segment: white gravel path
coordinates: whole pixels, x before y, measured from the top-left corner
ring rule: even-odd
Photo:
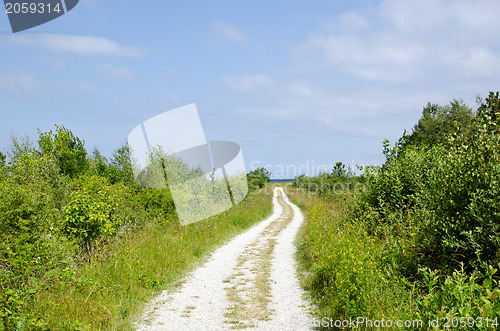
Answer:
[[[295,250],[294,241],[298,230],[303,220],[303,216],[299,208],[290,202],[281,188],[275,188],[273,200],[274,207],[272,216],[232,239],[230,242],[216,250],[204,265],[192,272],[180,288],[174,291],[164,291],[151,303],[143,318],[137,326],[137,330],[229,330],[233,329],[226,316],[229,307],[235,303],[228,299],[227,293],[228,281],[238,270],[237,266],[248,246],[263,240],[263,234],[275,223],[281,220],[283,209],[278,202],[278,196],[280,192],[284,201],[293,208],[293,217],[286,227],[274,236],[275,244],[270,258],[271,268],[269,279],[271,286],[271,295],[268,309],[271,313],[268,319],[254,321],[254,327],[248,327],[244,329],[269,330],[312,330],[313,319],[308,312],[310,308],[303,298],[303,290],[300,288],[296,273]]]

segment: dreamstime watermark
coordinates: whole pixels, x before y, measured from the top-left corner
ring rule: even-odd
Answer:
[[[213,141],[207,142],[205,136],[195,104],[185,106],[168,111],[146,120],[131,131],[128,137],[128,144],[130,149],[134,175],[136,182],[141,186],[149,188],[164,188],[169,187],[181,225],[185,225],[202,220],[220,213],[230,208],[242,200],[248,194],[248,187],[244,162],[240,146],[234,142],[224,141]]]
[[[12,31],[14,33],[32,28],[39,25],[46,23],[63,15],[73,9],[79,2],[79,0],[9,0],[4,0],[5,8],[5,12],[8,16]]]

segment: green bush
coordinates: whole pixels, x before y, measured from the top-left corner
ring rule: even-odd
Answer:
[[[94,175],[89,177],[85,176],[81,177],[72,184],[75,187],[69,197],[69,202],[63,209],[63,215],[62,232],[69,237],[75,239],[83,246],[89,248],[94,241],[100,238],[109,238],[116,234],[121,227],[127,224],[134,223],[134,221],[126,220],[127,216],[120,212],[120,208],[123,208],[126,201],[129,197],[129,193],[126,187],[120,183],[111,186],[106,179]]]
[[[161,189],[154,189],[144,188],[139,191],[135,197],[136,202],[140,205],[142,209],[147,211],[148,217],[152,220],[167,220],[174,221],[176,218],[175,205],[171,194],[169,188]]]
[[[269,183],[271,174],[266,168],[260,167],[252,171],[247,174],[247,178],[248,184],[250,189],[263,188],[268,181]]]
[[[433,150],[435,156],[433,166],[428,173],[428,180],[424,184],[424,189],[419,192],[419,208],[417,216],[423,224],[420,235],[423,245],[444,257],[450,256],[456,260],[465,262],[467,268],[478,269],[482,261],[488,264],[499,262],[500,240],[497,235],[500,231],[500,202],[497,197],[500,190],[500,136],[480,128],[471,141],[464,140],[462,136],[458,134],[451,135],[449,147],[438,150]],[[494,123],[489,124],[494,127]]]
[[[54,159],[49,156],[38,156],[33,153],[24,153],[16,155],[16,162],[7,167],[3,165],[6,175],[0,179],[0,247],[0,329],[13,329],[36,328],[36,318],[30,317],[25,313],[25,305],[38,291],[42,285],[47,286],[58,272],[67,268],[71,265],[74,248],[72,244],[59,235],[60,215],[58,204],[59,191],[57,185],[65,182],[58,179],[59,170]]]
[[[405,135],[390,149],[388,141],[384,141],[383,151],[387,161],[380,167],[368,167],[360,178],[365,184],[365,192],[356,196],[351,208],[337,205],[328,212],[328,208],[321,206],[312,209],[308,217],[304,247],[311,273],[310,280],[313,296],[318,300],[320,311],[330,317],[366,316],[376,318],[404,317],[424,320],[424,325],[435,318],[470,322],[470,318],[490,319],[490,325],[478,328],[488,330],[498,329],[491,322],[500,323],[498,275],[492,266],[500,263],[500,202],[497,195],[500,190],[500,93],[491,93],[476,113],[463,103],[455,101],[449,106],[428,105],[424,110],[423,117],[410,136]],[[294,186],[306,188],[321,192],[320,186],[328,177],[328,173],[312,178],[301,176],[295,179]],[[379,270],[383,272],[380,277],[370,277]],[[346,210],[347,215],[341,215],[337,210]],[[378,300],[381,294],[387,300]]]
[[[441,320],[441,326],[448,320],[450,325],[461,323],[462,327],[473,327],[480,330],[492,330],[497,329],[500,325],[500,291],[499,282],[492,277],[498,270],[490,266],[487,272],[487,277],[479,284],[477,273],[467,274],[463,269],[455,271],[441,280],[437,270],[433,271],[427,268],[421,270],[424,276],[423,281],[425,287],[427,291],[417,299],[420,309],[418,317],[424,321],[424,325],[429,325],[429,321]]]
[[[61,173],[71,177],[75,177],[79,174],[83,173],[88,167],[87,152],[84,147],[84,143],[69,130],[65,127],[56,125],[56,131],[55,133],[51,131],[44,133],[39,132],[39,137],[38,144],[42,155],[53,156],[57,161]]]
[[[135,184],[128,146],[120,147],[109,161],[96,150],[88,159],[83,142],[66,128],[56,126],[56,132],[39,133],[38,149],[27,139],[13,137],[8,157],[0,152],[0,243],[0,330],[46,329],[47,322],[31,312],[39,303],[51,307],[55,302],[37,302],[40,294],[55,284],[70,284],[81,281],[74,275],[89,261],[109,258],[111,253],[108,249],[129,236],[132,229],[155,220],[159,223],[175,220],[174,205],[168,187],[160,190],[144,189]],[[72,327],[78,327],[78,322],[74,322]]]
[[[401,238],[411,238],[412,233],[416,235],[416,240],[408,245],[408,240],[394,250],[399,254],[403,249],[406,257],[414,263],[418,263],[434,268],[438,267],[447,269],[451,273],[463,261],[467,270],[479,270],[486,265],[498,263],[500,258],[500,240],[496,234],[500,232],[500,203],[497,198],[500,187],[500,145],[499,124],[494,121],[490,111],[482,111],[466,129],[459,125],[445,136],[445,141],[431,145],[405,145],[405,137],[399,140],[392,149],[388,147],[388,142],[384,142],[384,153],[387,159],[384,165],[375,173],[366,176],[366,192],[360,197],[355,213],[356,220],[367,224],[371,234],[384,238],[392,238],[392,243]],[[495,108],[495,103],[489,97],[483,107],[487,109]]]
[[[295,177],[291,187],[305,189],[317,193],[321,196],[327,198],[352,193],[358,193],[362,191],[363,187],[363,178],[356,176],[350,167],[346,167],[342,162],[337,162],[330,172],[331,173],[323,172],[316,176],[312,177],[308,177],[303,174]]]

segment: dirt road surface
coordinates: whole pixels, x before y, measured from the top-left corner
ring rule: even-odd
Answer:
[[[304,293],[297,278],[295,255],[296,249],[294,242],[297,232],[303,220],[303,216],[298,207],[291,203],[281,188],[275,188],[273,199],[274,208],[272,216],[232,239],[229,243],[215,250],[205,264],[192,272],[178,289],[161,293],[149,306],[141,321],[136,325],[138,330],[230,330],[239,329],[262,330],[312,330],[313,320],[309,313],[310,307],[303,297]]]

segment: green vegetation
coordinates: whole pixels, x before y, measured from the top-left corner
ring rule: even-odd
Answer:
[[[446,318],[469,323],[474,317],[476,329],[495,330],[500,324],[500,291],[498,269],[500,261],[500,203],[498,198],[500,190],[500,101],[498,92],[489,95],[476,112],[462,102],[454,100],[449,106],[426,105],[422,117],[410,135],[404,134],[392,148],[384,141],[385,163],[380,167],[367,167],[359,179],[364,185],[364,189],[331,194],[314,189],[320,197],[329,196],[329,202],[309,207],[308,218],[302,239],[300,252],[305,266],[311,274],[305,281],[319,308],[319,315],[337,319],[361,316],[373,319],[410,320],[423,320],[423,329],[430,328],[428,323],[439,318],[442,329]],[[311,183],[319,179],[306,179]],[[305,178],[297,178],[299,184]]]
[[[247,174],[247,178],[249,187],[249,189],[263,188],[268,181],[269,183],[271,174],[268,170],[262,167],[260,167],[252,171]]]
[[[358,191],[363,188],[364,176],[356,176],[350,167],[346,167],[342,162],[337,162],[330,173],[323,172],[314,177],[307,177],[303,174],[294,178],[292,185],[295,188],[305,189],[312,192],[318,193],[321,197],[328,198],[340,194],[344,194],[349,192]]]
[[[11,149],[6,154],[0,153],[0,288],[0,330],[98,330],[129,329],[145,304],[160,290],[174,287],[181,277],[210,251],[250,225],[271,213],[272,205],[271,196],[262,190],[256,190],[235,207],[209,219],[185,226],[179,224],[169,188],[142,188],[135,183],[127,144],[118,148],[108,160],[96,150],[88,154],[82,141],[66,128],[57,126],[54,132],[39,133],[39,139],[36,145],[26,139],[13,137]]]

